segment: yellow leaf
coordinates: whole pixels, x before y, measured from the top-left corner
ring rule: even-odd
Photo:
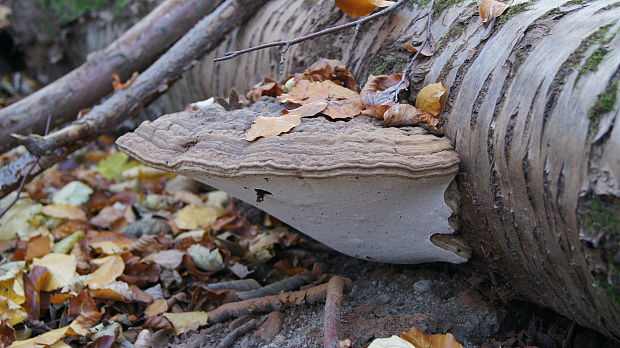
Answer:
[[[0,296],[0,317],[7,316],[11,326],[15,326],[25,320],[28,316],[24,308],[20,306],[6,297]]]
[[[94,242],[89,244],[91,248],[95,249],[106,255],[110,255],[121,254],[131,249],[133,242],[128,239],[120,239],[120,238],[113,241],[106,241]]]
[[[89,292],[93,298],[106,299],[123,302],[144,302],[149,303],[153,301],[152,296],[142,291],[138,288],[121,281],[116,281],[98,289],[91,289]]]
[[[301,125],[301,116],[294,114],[287,114],[287,115],[276,117],[270,117],[258,116],[251,127],[246,133],[246,141],[252,141],[260,137],[276,136],[289,131],[297,126]]]
[[[437,83],[428,85],[421,89],[416,98],[416,102],[415,106],[416,108],[429,113],[436,117],[439,115],[445,103],[447,96],[447,89],[443,87],[442,83]]]
[[[181,229],[188,230],[193,230],[202,228],[209,229],[214,222],[222,214],[222,209],[212,206],[201,206],[189,205],[178,211],[175,219],[174,220],[175,224]]]
[[[483,0],[479,5],[479,14],[483,21],[482,23],[485,28],[488,26],[492,19],[499,16],[503,14],[510,5],[501,2],[496,0]]]
[[[5,297],[19,305],[23,304],[25,301],[25,294],[23,284],[23,274],[25,266],[25,261],[16,261],[14,262],[10,262],[0,266],[0,296]]]
[[[153,317],[165,312],[168,308],[168,304],[166,299],[159,299],[150,304],[144,311],[147,317]]]
[[[41,258],[35,258],[31,264],[31,268],[38,265],[39,266],[46,267],[50,273],[50,277],[48,278],[46,283],[42,286],[41,290],[46,291],[51,291],[59,289],[70,283],[71,279],[77,276],[76,269],[76,260],[74,256],[70,255],[55,253],[50,253]]]
[[[417,348],[463,348],[463,346],[455,339],[453,335],[449,333],[445,334],[441,334],[431,335],[426,334],[419,329],[414,327],[409,330],[403,332],[400,337],[413,344]]]
[[[180,335],[180,334],[188,331],[197,329],[199,327],[207,324],[208,320],[208,314],[203,311],[198,311],[196,312],[174,313],[163,313],[164,317],[170,321],[173,326],[175,330],[175,334]]]
[[[335,0],[336,5],[344,12],[348,14],[353,17],[365,16],[371,13],[378,7],[387,7],[392,5],[396,2],[393,1],[377,0]]]
[[[51,204],[42,208],[42,213],[48,216],[61,219],[65,218],[71,220],[75,220],[86,221],[87,219],[86,215],[82,209],[77,206],[66,204]]]
[[[110,284],[115,281],[118,276],[122,275],[124,270],[125,266],[123,259],[119,256],[113,256],[99,267],[96,271],[92,273],[88,279],[84,283],[92,289],[96,289],[101,288]]]
[[[9,348],[29,348],[33,347],[46,346],[52,346],[56,344],[63,338],[69,335],[75,335],[78,333],[70,326],[60,328],[56,329],[27,340],[14,342]]]

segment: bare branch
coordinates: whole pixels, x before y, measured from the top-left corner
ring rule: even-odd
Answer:
[[[387,8],[376,13],[352,22],[332,27],[291,40],[279,41],[263,44],[237,51],[228,52],[222,57],[214,59],[215,62],[227,60],[234,58],[240,55],[259,50],[274,47],[286,47],[286,49],[293,45],[322,36],[341,31],[353,27],[359,28],[361,24],[371,21],[379,17],[386,15],[390,13],[400,6],[404,4],[407,0],[399,0],[397,3]]]

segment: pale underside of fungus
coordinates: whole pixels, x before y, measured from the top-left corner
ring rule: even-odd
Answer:
[[[453,212],[445,200],[446,189],[457,173],[459,160],[447,139],[436,137],[419,128],[383,128],[373,124],[373,120],[361,116],[348,122],[334,122],[322,117],[307,119],[290,133],[249,142],[243,136],[257,116],[278,116],[281,108],[275,101],[260,100],[250,108],[228,111],[217,105],[202,110],[165,115],[152,122],[144,122],[137,130],[118,139],[117,144],[123,151],[150,166],[189,177],[222,190],[263,210],[313,238],[345,254],[363,259],[393,263],[417,263],[439,261],[458,263],[467,261],[467,252],[447,236],[454,232],[448,221]]]

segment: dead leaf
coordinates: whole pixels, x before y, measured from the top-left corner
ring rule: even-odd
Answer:
[[[182,262],[185,252],[175,249],[171,249],[162,251],[156,254],[152,254],[145,258],[143,261],[149,260],[157,264],[166,269],[173,270],[179,267]]]
[[[287,115],[275,117],[270,117],[258,116],[251,127],[246,133],[246,141],[253,141],[261,137],[277,136],[278,135],[287,132],[301,124],[301,117],[297,114],[287,114]]]
[[[26,300],[25,307],[28,313],[29,318],[33,320],[39,320],[40,312],[40,293],[44,285],[49,281],[50,273],[46,267],[34,266],[32,270],[29,274],[24,275],[24,288],[26,296]]]
[[[173,327],[170,321],[163,316],[155,316],[151,317],[147,317],[147,318],[143,325],[144,328],[159,329],[172,329]]]
[[[211,250],[199,244],[195,244],[190,246],[187,251],[195,265],[199,268],[206,271],[213,272],[219,271],[225,268],[223,259],[221,254],[217,248],[214,248]]]
[[[407,341],[399,337],[394,335],[389,338],[378,338],[373,341],[367,348],[419,348],[413,345]]]
[[[352,90],[358,90],[358,84],[353,75],[341,61],[334,59],[329,59],[321,58],[304,71],[303,77],[308,80],[313,81],[319,81],[330,80],[337,82],[341,85]],[[291,78],[287,82],[291,80],[295,81],[295,78]]]
[[[317,101],[292,110],[287,111],[287,115],[276,117],[268,117],[258,116],[250,129],[246,133],[246,140],[252,141],[260,137],[276,136],[289,131],[295,127],[301,124],[301,118],[304,117],[313,116],[322,111],[328,106],[326,102]]]
[[[24,308],[18,305],[12,301],[5,297],[0,296],[0,318],[8,318],[10,325],[14,326],[20,323],[25,320],[28,316]]]
[[[445,334],[441,334],[431,335],[426,334],[419,329],[415,327],[401,333],[400,337],[413,344],[417,348],[463,348],[463,346],[457,341],[453,335],[449,333]]]
[[[0,265],[0,296],[5,297],[19,305],[23,304],[25,301],[25,294],[23,276],[25,265],[25,261],[15,261]]]
[[[344,12],[352,17],[366,16],[374,11],[378,7],[387,7],[392,5],[396,2],[393,1],[377,0],[335,0],[336,6],[340,8]]]
[[[116,278],[123,274],[125,266],[123,259],[119,255],[113,256],[100,266],[96,271],[89,275],[89,278],[83,283],[89,286],[90,289],[96,289],[101,288],[110,284],[116,280]]]
[[[16,333],[14,328],[10,324],[8,319],[0,319],[0,346],[3,347],[7,347],[13,342],[16,340]]]
[[[29,261],[35,258],[39,258],[52,252],[52,237],[49,235],[40,235],[30,239],[26,250],[26,254],[23,260]]]
[[[99,289],[91,289],[90,292],[91,296],[95,298],[106,299],[123,302],[140,302],[151,303],[153,300],[152,296],[134,286],[130,287],[126,282],[116,281],[105,286]]]
[[[366,107],[361,114],[367,116],[383,119],[383,113],[392,105],[396,104],[399,93],[408,87],[408,80],[401,84],[402,78],[402,74],[392,74],[390,75],[370,75],[365,85],[360,93],[362,104]]]
[[[61,219],[78,220],[82,221],[86,221],[87,219],[86,215],[82,209],[77,206],[66,204],[51,204],[42,208],[42,213],[48,216]]]
[[[416,126],[421,124],[425,124],[434,127],[438,124],[438,119],[427,112],[420,110],[409,104],[397,104],[390,107],[383,115],[385,121],[381,122],[381,126],[391,126],[395,127],[408,126]]]
[[[89,246],[96,251],[106,255],[110,255],[121,254],[131,249],[135,241],[127,238],[119,238],[114,240],[108,240],[90,243]]]
[[[321,112],[333,119],[347,119],[359,115],[362,109],[362,104],[360,96],[357,92],[344,87],[340,86],[329,80],[318,82],[312,82],[305,80],[299,80],[290,93],[279,96],[278,100],[283,103],[289,102],[297,104],[305,105],[317,102],[327,102],[327,107]]]
[[[113,74],[113,88],[115,92],[126,89],[127,88],[136,80],[139,74],[138,72],[134,72],[130,78],[124,83],[122,83],[118,74]]]
[[[16,341],[9,347],[14,348],[27,348],[40,347],[53,346],[57,343],[63,338],[70,335],[79,335],[71,326],[67,326],[49,331],[45,333],[30,339],[21,341]]]
[[[510,5],[501,2],[496,0],[482,0],[479,6],[479,14],[483,21],[482,23],[485,28],[487,28],[491,21],[495,18],[503,14]]]
[[[174,328],[175,334],[178,335],[188,331],[197,329],[199,327],[207,324],[208,320],[208,314],[203,311],[198,311],[196,312],[174,313],[164,313],[163,316],[170,321]]]
[[[420,50],[420,55],[424,56],[429,57],[434,55],[435,47],[433,40],[431,40],[430,44],[426,43],[426,41],[422,43],[415,46],[413,44],[409,43],[405,46],[406,49],[416,53]]]
[[[201,206],[189,205],[178,211],[174,221],[177,226],[181,229],[188,230],[193,230],[202,228],[209,229],[214,222],[223,212],[221,208],[210,206]]]
[[[96,325],[105,313],[103,309],[100,312],[95,302],[87,290],[82,290],[79,295],[71,299],[69,306],[68,314],[72,316],[77,316],[72,325],[72,326],[77,332],[82,333]]]
[[[168,309],[168,303],[166,299],[159,299],[150,304],[144,311],[147,317],[153,317],[163,313],[167,311]]]
[[[427,112],[436,117],[440,114],[444,106],[447,99],[447,89],[440,83],[436,83],[425,86],[421,89],[416,98],[416,102],[415,104],[416,108]]]
[[[78,275],[76,272],[76,260],[74,256],[70,255],[54,253],[50,253],[41,258],[35,258],[31,265],[31,269],[36,266],[49,267],[48,269],[50,276],[44,284],[42,285],[41,290],[46,291],[51,291],[59,289],[69,284],[71,280]]]
[[[266,76],[262,82],[252,87],[252,88],[247,94],[247,99],[255,103],[261,96],[267,96],[276,97],[282,94],[282,90],[279,86],[277,82],[267,77]]]
[[[124,217],[126,208],[124,204],[113,204],[115,205],[105,207],[94,217],[90,221],[92,225],[102,228],[110,228],[115,222]]]

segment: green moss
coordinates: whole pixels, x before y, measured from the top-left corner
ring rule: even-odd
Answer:
[[[580,5],[587,4],[587,1],[585,0],[571,0],[565,3],[564,2],[564,6]]]
[[[601,10],[609,10],[615,8],[620,7],[620,1],[613,3],[602,8]]]
[[[620,200],[610,200],[604,199],[596,195],[589,203],[585,214],[583,214],[580,220],[583,226],[590,229],[594,228],[599,229],[609,235],[615,235],[620,233]],[[615,85],[616,90],[612,104],[605,103],[605,112],[610,111],[615,103],[615,94],[617,91],[617,81]]]
[[[521,3],[514,5],[510,6],[504,13],[497,18],[498,25],[499,24],[503,24],[505,23],[516,14],[531,10],[530,5],[532,4],[532,0],[527,2]]]
[[[372,75],[383,75],[390,74],[394,72],[402,70],[407,62],[404,58],[398,57],[377,57],[378,63],[373,70]]]
[[[605,47],[600,47],[593,51],[592,53],[587,59],[583,66],[579,68],[579,72],[581,73],[594,72],[598,70],[598,66],[603,60],[608,51]]]
[[[434,4],[433,11],[432,13],[434,18],[438,18],[444,10],[448,9],[448,8],[461,3],[465,0],[436,0]]]
[[[590,109],[588,113],[588,117],[590,120],[590,124],[589,129],[591,134],[595,134],[598,129],[598,125],[600,117],[614,109],[617,101],[618,85],[618,81],[614,81],[600,94],[599,94],[596,102]],[[620,212],[619,215],[609,217],[610,219],[615,217],[615,220],[603,220],[606,221],[615,221],[615,231],[620,231]],[[596,207],[593,201],[593,212]]]
[[[466,28],[465,24],[463,22],[457,21],[452,24],[449,29],[445,37],[450,40],[460,37],[465,30]]]

